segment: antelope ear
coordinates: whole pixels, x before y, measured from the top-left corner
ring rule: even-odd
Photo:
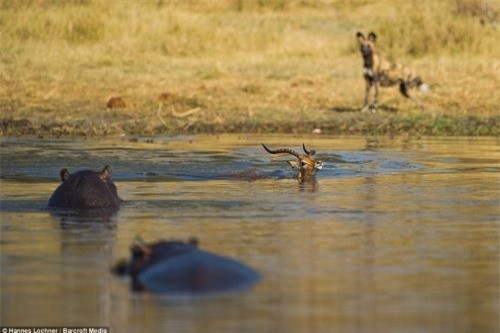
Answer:
[[[375,42],[377,37],[375,33],[374,32],[370,32],[368,36],[368,39],[373,42]]]
[[[110,165],[106,165],[102,170],[99,176],[104,181],[110,180],[112,172],[110,167],[108,166]]]
[[[356,34],[356,36],[358,40],[359,43],[362,43],[365,39],[364,35],[362,35],[364,34],[358,31]]]
[[[297,161],[293,160],[288,160],[290,161],[286,161],[292,166],[292,168],[299,170],[300,170],[300,167]]]
[[[65,168],[60,171],[60,177],[62,182],[64,182],[69,179],[70,175],[69,171],[67,171],[69,170]]]

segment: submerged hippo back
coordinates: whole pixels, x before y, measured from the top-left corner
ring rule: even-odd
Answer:
[[[251,268],[235,260],[201,250],[195,246],[179,242],[161,242],[150,246],[151,251],[147,259],[141,258],[134,258],[130,266],[135,290],[148,290],[154,292],[177,294],[199,294],[219,292],[240,291],[248,289],[260,279],[259,274]]]
[[[48,204],[49,208],[82,209],[115,209],[119,207],[120,202],[116,188],[110,177],[111,171],[107,165],[101,172],[97,172],[89,170],[79,171],[71,175],[64,168],[61,172],[61,177],[63,181],[50,198]]]

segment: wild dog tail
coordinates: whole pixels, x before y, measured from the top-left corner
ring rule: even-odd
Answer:
[[[430,90],[428,85],[424,83],[423,83],[418,86],[418,87],[421,91],[421,92],[425,94],[429,93]]]
[[[406,83],[402,80],[400,80],[399,85],[400,91],[403,96],[407,98],[411,98],[410,97],[408,94],[408,87]]]
[[[429,88],[427,84],[424,83],[420,77],[416,77],[406,82],[402,80],[399,81],[399,85],[400,91],[402,95],[408,98],[410,98],[409,94],[408,93],[408,89],[415,87],[415,86],[419,88],[422,92],[422,93],[426,94],[429,92]]]
[[[429,86],[423,82],[421,78],[419,76],[415,78],[414,81],[416,85],[422,93],[427,94],[429,91]]]

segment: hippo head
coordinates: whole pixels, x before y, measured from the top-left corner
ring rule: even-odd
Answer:
[[[117,193],[117,189],[111,178],[111,168],[107,165],[99,172],[88,170],[82,170],[71,175],[67,169],[60,170],[60,175],[62,183],[54,192],[48,202],[48,207],[56,209],[87,210],[96,209],[107,209],[114,210],[118,209],[121,201]]]
[[[190,251],[196,250],[198,246],[198,240],[195,238],[190,238],[188,242],[174,241],[162,241],[152,244],[146,244],[140,237],[136,237],[130,249],[131,255],[131,259],[129,263],[127,260],[122,260],[114,267],[113,271],[119,275],[130,275],[135,278],[143,269],[158,261],[164,260]]]
[[[147,291],[176,294],[195,294],[219,292],[238,291],[247,289],[260,279],[259,274],[249,267],[237,261],[198,249],[198,240],[193,238],[187,242],[175,241],[162,241],[151,244],[145,244],[140,238],[136,238],[131,248],[131,258],[129,262],[122,260],[113,268],[114,273],[121,275],[130,275],[132,279],[132,290],[137,291]]]

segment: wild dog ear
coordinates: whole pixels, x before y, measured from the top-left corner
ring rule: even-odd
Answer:
[[[375,42],[377,37],[375,33],[374,32],[370,32],[368,36],[368,39],[373,42]]]
[[[364,34],[358,31],[356,34],[356,36],[358,40],[359,43],[361,43],[365,40],[365,36],[363,35]]]
[[[300,170],[300,167],[298,162],[294,160],[288,160],[290,161],[286,161],[292,166],[292,168],[299,170]]]
[[[106,165],[102,170],[99,176],[104,181],[110,180],[112,172],[110,167],[108,166],[110,165]]]
[[[69,170],[65,168],[60,171],[60,177],[62,182],[64,182],[69,179],[70,175],[69,171],[67,171]]]

